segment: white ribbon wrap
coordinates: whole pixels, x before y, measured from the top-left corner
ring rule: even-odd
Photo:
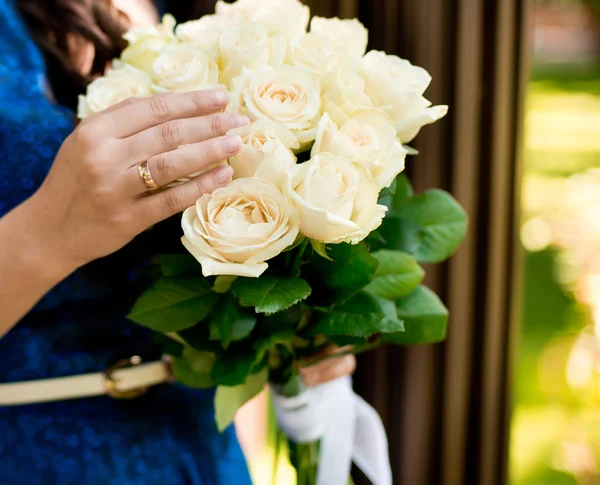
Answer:
[[[382,421],[376,410],[353,391],[351,378],[346,376],[334,381],[303,391],[300,395],[289,398],[280,396],[273,391],[273,400],[280,427],[291,440],[297,443],[309,443],[321,439],[319,462],[317,474],[317,485],[347,485],[353,461],[374,485],[392,485],[392,478],[387,439]]]

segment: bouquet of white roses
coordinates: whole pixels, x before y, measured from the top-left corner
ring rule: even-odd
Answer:
[[[439,341],[445,338],[447,311],[433,292],[421,285],[425,273],[419,263],[438,263],[450,257],[466,234],[467,221],[464,211],[449,194],[435,189],[416,196],[403,174],[406,156],[416,152],[407,146],[423,126],[444,116],[448,107],[434,106],[422,96],[431,79],[427,72],[405,60],[376,51],[367,52],[368,32],[359,21],[314,17],[311,22],[308,7],[296,0],[239,0],[233,4],[217,1],[216,14],[178,25],[168,14],[160,25],[126,33],[129,45],[108,75],[93,82],[80,100],[78,115],[82,118],[132,96],[147,96],[165,91],[180,92],[217,87],[231,92],[228,110],[246,115],[252,124],[232,131],[243,139],[242,151],[227,161],[234,173],[233,183],[201,198],[182,215],[183,245],[189,253],[161,255],[161,275],[136,303],[129,318],[167,336],[176,378],[186,385],[202,388],[216,386],[216,421],[221,430],[230,424],[238,408],[270,382],[277,390],[278,412],[291,439],[292,460],[298,472],[298,483],[338,484],[340,473],[348,475],[351,456],[376,483],[388,483],[369,463],[378,457],[364,458],[351,445],[341,469],[327,470],[329,460],[339,460],[341,438],[328,438],[328,427],[322,412],[290,422],[284,415],[305,392],[297,371],[307,358],[331,343],[359,352],[384,344],[412,345]],[[355,420],[367,404],[359,402],[345,420]],[[349,382],[328,392],[352,395]],[[348,433],[357,433],[354,423],[346,422]],[[319,466],[319,439],[322,459]]]

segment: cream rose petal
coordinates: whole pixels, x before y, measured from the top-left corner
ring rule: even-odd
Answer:
[[[278,68],[267,67],[256,71],[245,70],[233,80],[232,87],[233,98],[236,104],[235,110],[248,116],[252,121],[261,120],[271,121],[282,125],[293,133],[300,145],[299,151],[305,149],[314,139],[317,131],[316,127],[320,117],[321,106],[319,81],[303,69],[296,66],[289,66],[285,65]]]
[[[238,135],[242,140],[243,146],[239,153],[227,161],[234,171],[234,179],[253,177],[261,178],[271,182],[280,188],[284,170],[296,164],[296,157],[290,149],[299,147],[296,137],[288,129],[274,122],[260,120],[254,122],[247,126],[232,130],[228,133]]]
[[[246,264],[224,263],[215,260],[208,257],[194,246],[184,235],[181,240],[185,248],[189,251],[191,255],[195,257],[202,266],[202,272],[205,277],[216,275],[226,275],[248,277],[260,277],[268,268],[268,263]]]
[[[195,206],[185,210],[182,220],[184,235],[182,242],[191,254],[201,263],[205,276],[222,274],[257,277],[265,271],[268,266],[266,261],[276,256],[296,240],[299,230],[299,220],[297,212],[291,203],[273,184],[258,178],[237,179],[229,185],[199,199]]]
[[[220,37],[221,65],[221,82],[229,87],[232,80],[245,69],[259,69],[266,66],[279,67],[284,61],[287,45],[285,38],[277,33],[270,34],[258,25],[252,24],[245,24],[227,31]]]
[[[331,242],[341,241],[349,234],[356,232],[360,229],[356,224],[349,220],[335,215],[324,209],[317,208],[306,203],[299,195],[292,193],[291,197],[297,208],[300,216],[300,232],[307,237],[318,241]]]
[[[154,62],[164,47],[178,42],[174,32],[176,21],[171,15],[165,15],[161,24],[154,26],[137,29],[127,32],[123,37],[127,40],[129,44],[122,53],[121,60],[147,73],[151,73]]]
[[[393,92],[386,95],[385,100],[386,111],[395,123],[398,139],[405,144],[413,140],[417,135],[423,126],[434,123],[445,116],[448,111],[448,107],[444,105],[431,107],[431,103],[426,99],[420,95],[413,93],[403,93]]]
[[[270,34],[278,33],[284,36],[291,46],[305,35],[310,16],[310,8],[298,0],[239,0],[231,4],[220,0],[216,4],[216,15],[227,17],[237,24],[246,23],[253,23],[264,31]]]
[[[335,123],[341,126],[346,122],[356,113],[360,111],[372,109],[374,106],[372,101],[365,91],[366,87],[364,79],[355,73],[348,71],[340,71],[326,75],[323,81],[323,111],[328,113]]]
[[[354,208],[352,218],[360,229],[358,231],[348,234],[342,241],[352,244],[356,244],[364,239],[374,230],[380,226],[387,211],[387,207],[377,204],[373,204],[373,201],[377,201],[379,194],[379,186],[375,180],[367,176],[361,177],[361,185],[354,203]]]
[[[219,77],[219,70],[216,62],[197,46],[190,44],[168,46],[163,49],[153,64],[153,69],[152,73],[155,81],[154,91],[187,92],[194,90],[205,89],[216,85]]]
[[[366,169],[378,183],[380,188],[388,187],[399,173],[404,170],[406,151],[396,140],[396,130],[393,122],[384,112],[371,110],[358,112],[339,128],[326,112],[323,116],[319,124],[317,136],[311,152],[313,156],[321,152],[326,152],[341,156]]]
[[[284,191],[297,208],[300,218],[300,232],[309,238],[328,243],[336,243],[348,240],[355,243],[365,238],[376,223],[374,215],[380,211],[377,207],[378,190],[376,181],[365,171],[357,168],[348,160],[326,153],[320,153],[307,162],[288,169],[285,174]],[[347,184],[347,192],[340,193],[339,189],[343,184]],[[320,193],[330,190],[332,197],[324,196]],[[336,175],[331,174],[332,169]]]
[[[317,35],[336,49],[341,66],[345,68],[350,68],[358,64],[363,55],[365,54],[368,42],[368,31],[361,22],[356,19],[325,18],[316,16],[311,20],[310,27],[311,33]]]
[[[405,162],[407,154],[407,150],[397,141],[395,141],[390,158],[386,165],[381,170],[377,172],[375,178],[378,184],[379,188],[384,188],[389,187],[397,176],[405,170]]]
[[[361,71],[369,90],[373,95],[384,94],[392,90],[411,92],[422,95],[429,85],[431,81],[431,77],[425,69],[413,65],[408,61],[393,55],[388,55],[384,52],[378,51],[370,51],[364,57],[362,61]]]
[[[82,119],[90,115],[104,110],[126,99],[133,97],[146,97],[151,95],[151,78],[143,72],[136,69],[128,65],[123,65],[118,69],[110,70],[107,75],[93,81],[87,88],[86,96],[79,96],[78,117]]]
[[[221,36],[227,29],[232,28],[232,24],[231,20],[224,17],[212,14],[214,15],[206,15],[199,19],[183,23],[178,25],[175,30],[176,36],[180,41],[195,45],[202,50],[213,59],[218,59],[220,55],[220,40]]]
[[[312,74],[316,76],[322,76],[330,72],[336,72],[342,67],[342,60],[339,53],[339,49],[336,45],[332,45],[329,39],[312,32],[301,38],[296,45],[291,50],[289,58],[289,63],[303,68],[307,70]]]

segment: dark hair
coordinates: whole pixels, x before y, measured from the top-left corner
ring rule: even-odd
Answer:
[[[126,44],[122,36],[128,25],[128,18],[113,6],[112,0],[16,0],[16,5],[28,26],[32,36],[45,55],[49,80],[55,97],[62,104],[74,108],[77,102],[77,95],[84,92],[86,85],[95,77],[104,73],[105,67],[111,59],[119,56]],[[174,0],[165,3],[168,11],[172,12],[179,21],[196,18],[210,11],[214,6],[214,0]],[[91,72],[87,75],[82,74],[77,53],[82,51],[82,47],[91,44],[94,48],[95,55]]]

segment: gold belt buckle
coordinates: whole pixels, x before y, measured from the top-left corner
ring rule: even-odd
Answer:
[[[148,387],[142,387],[126,391],[121,391],[117,389],[117,380],[114,379],[113,375],[117,370],[134,367],[142,363],[142,358],[139,356],[133,356],[127,359],[123,359],[119,361],[104,372],[104,386],[107,395],[114,399],[123,400],[128,400],[137,398],[143,395],[148,391]],[[165,365],[170,375],[172,376],[170,360],[163,356],[162,361]]]

